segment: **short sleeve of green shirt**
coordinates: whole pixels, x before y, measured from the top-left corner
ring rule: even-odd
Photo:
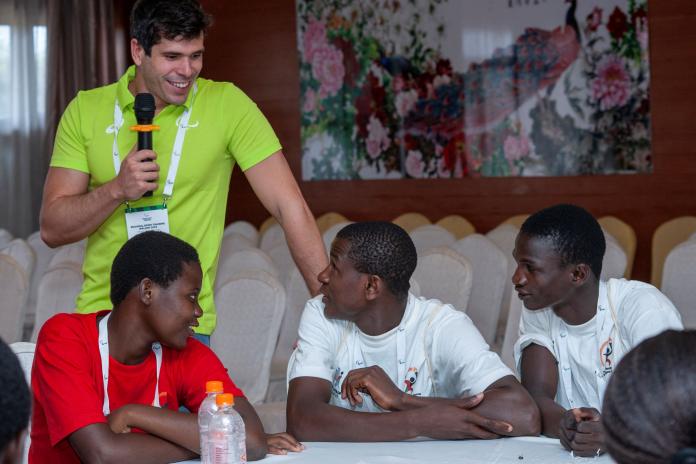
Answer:
[[[74,169],[85,173],[89,173],[89,167],[87,162],[85,142],[82,132],[79,99],[79,94],[69,104],[60,120],[55,139],[53,151],[50,166],[55,167]]]
[[[228,111],[234,108],[237,116],[228,127],[232,132],[227,138],[229,142],[227,149],[242,170],[247,170],[277,151],[281,150],[281,145],[270,124],[258,107],[251,99],[238,88],[232,84],[227,84],[225,88],[223,101],[229,105]]]

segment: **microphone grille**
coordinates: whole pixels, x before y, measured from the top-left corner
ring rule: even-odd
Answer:
[[[149,93],[138,93],[135,98],[134,106],[134,110],[136,117],[137,121],[145,120],[150,121],[154,119],[155,109],[155,100],[153,95]]]

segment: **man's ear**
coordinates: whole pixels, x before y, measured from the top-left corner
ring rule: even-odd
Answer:
[[[384,282],[379,276],[375,275],[368,275],[367,282],[365,289],[365,296],[368,301],[374,300],[380,295],[383,290]]]
[[[130,46],[131,56],[133,61],[136,66],[140,66],[141,65],[145,55],[145,51],[136,38],[132,38],[130,42]]]
[[[148,306],[152,303],[154,291],[154,284],[150,278],[144,278],[139,285],[139,293],[140,301],[144,304]]]
[[[572,270],[571,278],[572,284],[578,287],[582,285],[587,281],[592,272],[589,266],[585,263],[575,264]]]

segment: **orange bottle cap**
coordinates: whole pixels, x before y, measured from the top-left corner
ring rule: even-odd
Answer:
[[[233,406],[234,404],[234,398],[233,394],[227,393],[221,393],[223,394],[218,394],[216,397],[216,404],[218,407],[227,406],[225,405]]]
[[[206,391],[206,393],[222,393],[223,391],[223,383],[220,381],[212,380],[214,381],[207,381],[205,385]]]

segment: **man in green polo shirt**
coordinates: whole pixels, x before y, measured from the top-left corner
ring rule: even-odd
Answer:
[[[233,166],[238,163],[259,199],[283,227],[291,252],[311,290],[315,293],[318,287],[316,276],[328,262],[317,227],[282,153],[280,144],[270,125],[253,101],[231,83],[216,82],[198,77],[203,64],[204,34],[210,20],[196,0],[138,0],[131,13],[131,54],[135,64],[115,84],[79,93],[63,114],[57,133],[50,167],[45,185],[41,217],[41,236],[47,244],[54,247],[88,238],[83,270],[85,281],[77,302],[78,312],[93,312],[110,307],[108,278],[114,255],[131,234],[153,229],[166,231],[192,244],[198,250],[204,275],[199,302],[204,311],[198,332],[209,336],[215,327],[216,315],[212,293],[224,224],[230,178]],[[137,150],[135,126],[134,100],[137,93],[149,93],[154,96],[156,110],[153,124],[160,127],[153,134],[153,150]],[[153,192],[152,197],[142,197],[147,192]]]

